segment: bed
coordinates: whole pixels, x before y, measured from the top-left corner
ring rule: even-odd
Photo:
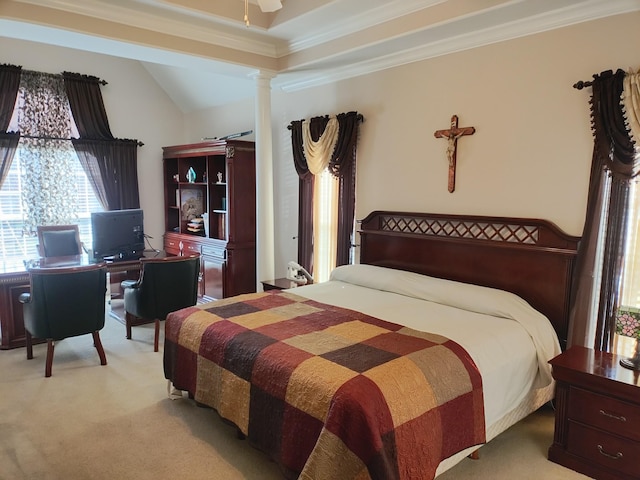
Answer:
[[[174,388],[187,391],[196,402],[214,408],[225,419],[235,424],[243,436],[278,462],[286,478],[317,479],[385,479],[434,478],[554,397],[554,386],[547,362],[566,345],[571,277],[579,239],[566,234],[546,220],[375,211],[360,222],[360,264],[338,267],[328,282],[281,291],[247,294],[173,312],[165,323],[164,371]]]

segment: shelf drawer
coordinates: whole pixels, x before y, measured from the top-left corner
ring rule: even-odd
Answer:
[[[608,432],[640,442],[640,406],[631,404],[612,398],[575,387],[570,388],[568,403],[569,407],[568,412],[569,419],[602,429]]]
[[[180,238],[175,238],[167,236],[164,242],[164,249],[168,254],[175,255],[180,255],[180,243],[182,243],[182,251],[186,254],[197,253],[201,253],[201,248],[200,244],[187,240]]]
[[[170,240],[166,239],[164,243],[164,248],[165,252],[171,255],[179,255],[179,241]]]
[[[223,260],[226,259],[226,248],[221,246],[203,245],[202,248],[202,254],[215,257]]]
[[[186,253],[200,253],[201,251],[201,247],[199,244],[186,241],[183,241],[183,252]]]
[[[631,441],[614,435],[570,421],[568,432],[568,446],[567,450],[571,453],[584,459],[586,463],[591,463],[612,471],[622,473],[637,478],[639,472],[640,442]]]

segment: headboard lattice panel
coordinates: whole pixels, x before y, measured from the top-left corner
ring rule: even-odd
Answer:
[[[514,218],[378,211],[370,214],[362,222],[360,233],[361,239],[360,262],[415,272],[442,278],[506,290],[517,294],[549,318],[557,332],[563,347],[566,345],[572,273],[579,241],[578,237],[569,236],[553,224],[545,220]]]
[[[381,220],[381,230],[402,233],[412,233],[448,237],[455,237],[484,240],[530,244],[537,244],[539,236],[539,227],[535,225],[525,225],[496,222],[472,221],[465,221],[449,218],[438,219],[409,216],[390,216],[382,215]]]

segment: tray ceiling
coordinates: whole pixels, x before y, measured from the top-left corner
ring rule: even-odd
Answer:
[[[356,76],[391,67],[612,15],[640,10],[640,0],[282,0],[282,8],[270,13],[261,12],[256,0],[249,1],[249,28],[244,23],[245,0],[3,0],[0,4],[0,35],[139,60],[184,113],[252,97],[255,90],[254,76],[259,73],[272,76],[272,88],[292,91]]]

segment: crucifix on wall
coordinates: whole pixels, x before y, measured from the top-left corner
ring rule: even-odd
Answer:
[[[462,136],[467,135],[471,135],[475,133],[475,127],[466,127],[458,128],[458,119],[457,115],[453,115],[451,118],[450,128],[445,130],[438,130],[433,133],[436,138],[448,138],[448,144],[446,152],[449,164],[448,185],[448,190],[451,194],[455,189],[456,160],[457,148],[457,140]]]

